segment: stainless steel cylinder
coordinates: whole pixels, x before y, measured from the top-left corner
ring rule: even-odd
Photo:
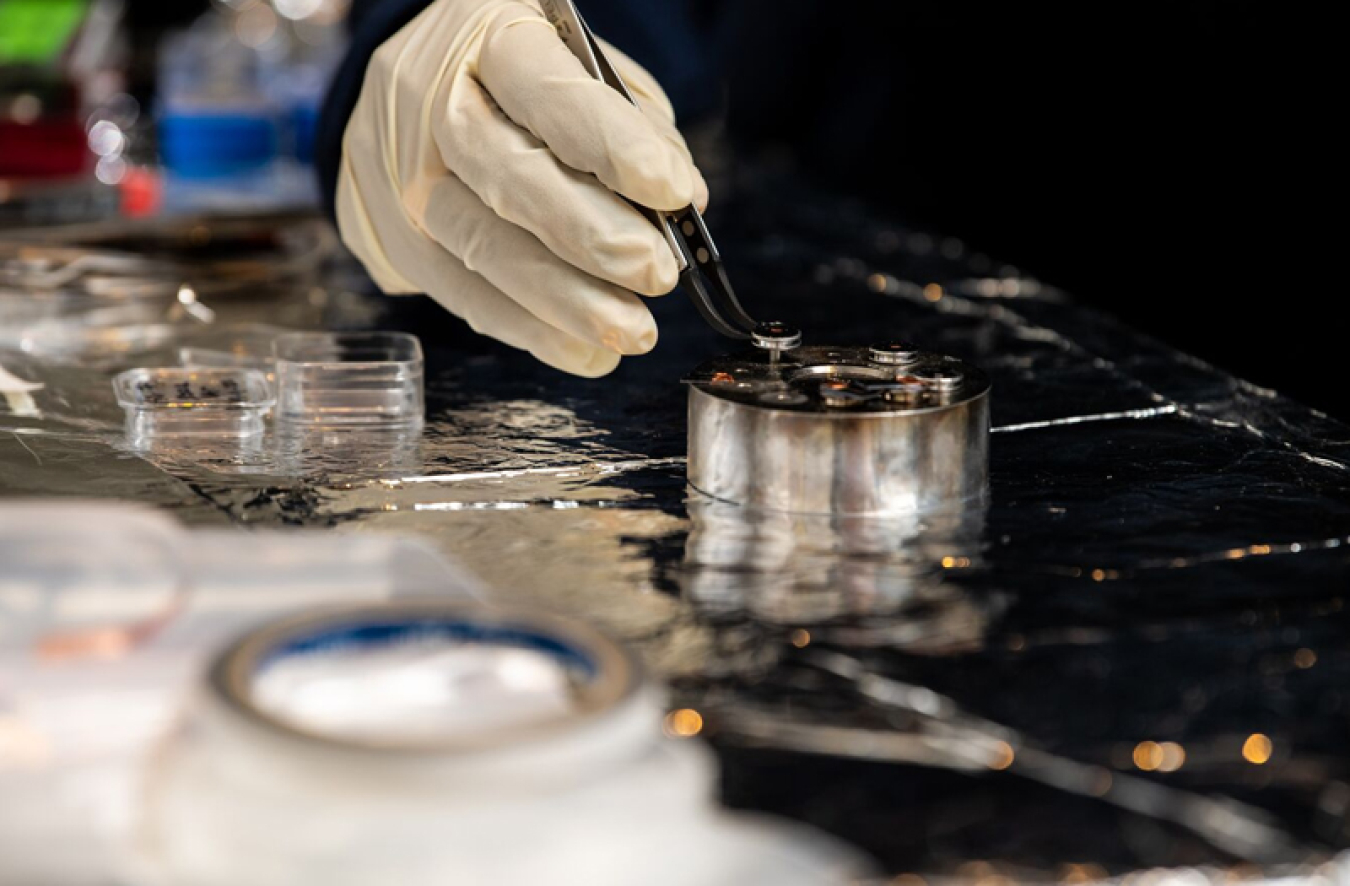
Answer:
[[[737,504],[803,514],[856,515],[921,514],[982,501],[987,491],[990,382],[983,372],[954,358],[898,346],[880,345],[871,347],[802,347],[772,360],[760,353],[717,358],[702,365],[689,376],[689,482],[699,492]]]

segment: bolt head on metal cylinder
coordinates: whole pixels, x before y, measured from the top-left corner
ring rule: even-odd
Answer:
[[[965,379],[965,375],[960,369],[950,365],[934,365],[934,366],[916,368],[912,374],[923,383],[930,385],[940,391],[949,393],[960,389]]]
[[[771,321],[758,324],[751,333],[751,341],[754,346],[765,350],[778,351],[792,350],[800,346],[802,342],[802,335],[800,330],[778,321]]]
[[[915,362],[919,357],[921,352],[914,344],[904,341],[893,341],[871,346],[869,350],[869,357],[872,362],[885,365],[905,365]]]

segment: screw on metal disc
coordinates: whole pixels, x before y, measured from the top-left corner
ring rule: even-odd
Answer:
[[[911,406],[916,405],[929,388],[919,379],[912,376],[903,376],[894,382],[875,384],[869,384],[864,386],[868,392],[881,396],[886,402]]]
[[[914,344],[904,341],[894,341],[871,346],[869,350],[869,358],[872,362],[889,365],[902,364],[911,362],[918,358],[920,351]]]
[[[751,333],[751,341],[755,346],[763,349],[775,351],[790,350],[799,346],[803,340],[800,330],[777,321],[771,321],[758,324]]]
[[[964,380],[964,373],[954,368],[939,366],[921,368],[915,371],[914,375],[924,382],[929,384],[941,391],[953,391],[959,388]]]

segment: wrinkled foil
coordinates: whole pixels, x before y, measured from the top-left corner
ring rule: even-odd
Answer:
[[[912,228],[796,182],[751,181],[711,222],[749,312],[802,326],[811,344],[861,344],[900,337],[977,364],[994,379],[989,509],[874,522],[755,513],[690,494],[684,476],[686,394],[678,379],[707,357],[728,350],[679,294],[652,301],[663,338],[655,351],[596,381],[566,378],[471,332],[427,301],[353,294],[347,271],[319,270],[305,282],[203,298],[215,319],[171,317],[168,339],[80,359],[0,351],[0,366],[44,388],[0,401],[0,490],[11,495],[98,496],[158,504],[189,524],[328,526],[337,531],[417,534],[477,573],[498,595],[585,617],[632,646],[672,688],[672,702],[721,753],[725,800],[810,821],[872,852],[892,874],[1083,880],[1146,868],[1200,866],[1241,875],[1319,864],[1350,842],[1350,615],[1350,428],[1166,347],[957,241]],[[230,338],[230,323],[401,329],[420,334],[427,353],[427,423],[423,432],[270,432],[254,442],[127,441],[108,380],[117,368],[175,364],[178,346]]]

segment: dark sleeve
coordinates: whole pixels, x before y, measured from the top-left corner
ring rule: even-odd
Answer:
[[[324,210],[331,220],[336,220],[335,201],[336,184],[341,163],[343,134],[358,98],[368,62],[378,48],[429,5],[432,0],[359,0],[352,5],[350,16],[351,41],[346,55],[331,83],[319,117],[315,139],[315,165]]]
[[[682,123],[710,112],[719,100],[718,78],[695,23],[692,0],[583,0],[579,5],[595,33],[622,49],[654,75],[668,94]],[[316,126],[315,165],[324,207],[331,220],[335,217],[335,194],[345,128],[358,98],[368,61],[379,46],[420,13],[432,0],[356,0],[350,14],[351,45],[333,80]]]

